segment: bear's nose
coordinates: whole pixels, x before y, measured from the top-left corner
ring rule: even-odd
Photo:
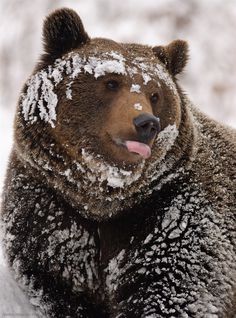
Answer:
[[[143,113],[133,119],[133,122],[136,130],[138,134],[138,140],[144,143],[147,143],[153,139],[158,132],[160,132],[161,127],[160,126],[160,119],[151,114],[145,113]]]

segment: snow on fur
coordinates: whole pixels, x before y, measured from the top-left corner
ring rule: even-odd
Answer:
[[[110,261],[106,270],[107,276],[106,281],[107,289],[110,294],[118,289],[120,285],[129,285],[130,280],[144,282],[154,276],[153,282],[149,284],[147,290],[140,298],[141,286],[128,299],[128,304],[135,304],[135,307],[143,306],[143,316],[148,317],[152,312],[156,313],[154,308],[158,308],[163,316],[172,314],[173,317],[197,317],[202,318],[209,317],[216,318],[223,313],[226,294],[234,296],[231,283],[235,284],[236,266],[229,240],[223,237],[220,229],[217,225],[220,215],[215,214],[207,205],[206,199],[198,193],[193,194],[189,186],[187,191],[172,201],[170,207],[165,210],[164,218],[161,222],[157,215],[156,224],[160,224],[160,228],[156,227],[153,232],[146,237],[142,244],[132,250],[122,250]],[[215,274],[221,283],[218,289],[221,293],[221,297],[209,291],[209,286],[215,278]],[[217,245],[218,249],[211,255],[210,248]],[[197,206],[200,215],[193,214]],[[199,279],[199,275],[205,276],[206,280]],[[204,251],[203,246],[209,247],[209,251]],[[208,228],[208,234],[200,235]],[[227,274],[234,281],[228,281]],[[194,229],[194,224],[198,224],[198,229]],[[226,256],[225,248],[230,255]],[[191,197],[193,202],[188,203]],[[201,267],[204,262],[206,267]],[[157,289],[163,291],[157,293]],[[221,255],[225,255],[223,260]],[[129,260],[124,263],[124,259]],[[187,288],[182,288],[183,284]],[[157,317],[155,313],[152,317]]]
[[[131,78],[141,70],[144,86],[156,76],[162,81],[176,94],[176,88],[174,83],[168,73],[162,65],[154,65],[150,63],[148,59],[140,58],[136,58],[131,61],[132,67],[128,66],[123,55],[117,52],[111,51],[112,52],[102,53],[97,56],[96,55],[87,57],[77,54],[71,54],[61,59],[57,59],[54,64],[49,66],[33,75],[26,83],[26,92],[22,94],[21,101],[22,113],[26,121],[32,124],[36,122],[38,117],[47,123],[49,123],[54,129],[56,121],[56,110],[58,99],[55,89],[67,76],[70,80],[66,86],[66,98],[72,100],[73,93],[72,88],[73,81],[77,78],[80,73],[86,73],[93,74],[96,79],[107,74],[118,74],[131,77]],[[130,90],[131,92],[140,93],[140,85],[133,83]],[[36,114],[37,108],[39,111],[39,115]]]
[[[131,171],[124,170],[114,166],[112,166],[98,159],[95,159],[93,155],[87,153],[85,149],[82,149],[82,156],[87,168],[85,169],[91,173],[87,174],[88,177],[92,183],[96,180],[101,184],[105,181],[107,182],[107,186],[114,188],[123,188],[131,184],[136,181],[141,177],[141,173],[139,172],[135,174]],[[142,167],[144,163],[142,163],[141,166]]]
[[[130,92],[132,92],[141,93],[140,89],[141,89],[140,85],[138,84],[132,84],[131,87]]]
[[[143,107],[140,103],[135,103],[134,105],[134,109],[139,110],[137,111],[141,111]]]

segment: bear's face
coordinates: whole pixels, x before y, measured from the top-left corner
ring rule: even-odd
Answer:
[[[129,192],[129,197],[137,190],[141,190],[153,177],[153,172],[165,157],[177,138],[182,115],[182,103],[174,76],[181,71],[186,62],[186,42],[176,41],[165,47],[150,47],[134,44],[122,44],[106,39],[89,39],[78,16],[72,10],[62,9],[49,16],[44,27],[45,54],[33,75],[27,82],[20,100],[18,115],[16,121],[15,139],[19,155],[48,178],[53,187],[68,192],[68,195],[75,203],[82,200],[86,210],[100,206],[97,201],[99,197],[103,199],[105,193],[107,202],[126,199],[124,193]],[[88,196],[87,189],[94,190]],[[142,177],[142,182],[137,181]]]
[[[100,155],[102,159],[111,164],[126,167],[132,164],[137,164],[151,156],[151,149],[158,134],[169,125],[179,126],[181,110],[179,97],[175,86],[163,67],[148,47],[136,45],[134,54],[129,45],[120,45],[108,40],[94,40],[60,60],[59,65],[64,71],[62,83],[56,89],[58,98],[57,115],[52,132],[57,142],[61,144],[74,160],[80,161],[81,147],[96,155]],[[154,146],[158,149],[158,142]],[[60,65],[66,63],[64,68]]]

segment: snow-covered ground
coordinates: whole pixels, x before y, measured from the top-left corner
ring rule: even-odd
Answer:
[[[0,0],[0,38],[1,42],[0,63],[0,193],[2,188],[7,161],[12,141],[12,122],[18,94],[23,83],[32,70],[41,50],[40,36],[43,18],[53,9],[64,6],[76,9],[82,18],[87,32],[92,36],[101,36],[111,38],[117,41],[146,43],[152,45],[166,44],[172,40],[178,38],[188,40],[190,47],[190,60],[185,72],[180,78],[182,85],[193,101],[205,112],[216,119],[232,126],[236,126],[236,65],[235,61],[236,49],[235,33],[236,25],[236,6],[234,0],[213,0],[209,1],[201,0],[128,0],[124,1],[92,0],[60,0],[56,1],[44,0],[29,1],[25,0]],[[23,317],[33,317],[28,303],[11,278],[3,260],[0,249],[0,318],[4,317],[3,313],[10,313],[14,315],[19,314]],[[5,300],[10,297],[10,301]]]

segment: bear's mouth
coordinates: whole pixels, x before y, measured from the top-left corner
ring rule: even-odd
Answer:
[[[129,152],[140,156],[144,159],[148,159],[151,155],[151,148],[148,144],[137,141],[131,140],[122,140],[118,138],[114,138],[113,140],[117,146],[119,146],[123,147]]]
[[[127,149],[129,152],[137,154],[141,156],[142,158],[147,159],[151,156],[151,150],[150,146],[144,143],[139,142],[135,141],[131,141],[127,140],[126,142],[125,140],[125,145]]]

